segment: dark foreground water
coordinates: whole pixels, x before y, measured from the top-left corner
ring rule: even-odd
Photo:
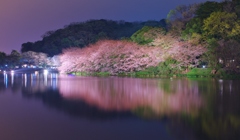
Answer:
[[[87,77],[60,76],[57,74],[51,74],[34,73],[30,74],[0,74],[0,140],[196,140],[206,140],[210,139],[217,140],[235,140],[240,139],[240,81],[236,80],[206,79],[149,79],[127,78],[110,77],[106,78]]]

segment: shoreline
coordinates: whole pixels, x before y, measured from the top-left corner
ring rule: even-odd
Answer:
[[[9,73],[32,73],[36,71],[41,72],[45,71],[43,70],[48,70],[49,72],[58,73],[58,70],[56,69],[42,68],[19,68],[17,69],[6,70],[2,70],[1,69],[0,74]]]
[[[115,76],[118,77],[124,77],[141,78],[171,78],[169,79],[176,78],[200,78],[198,79],[205,78],[214,78],[223,79],[236,80],[240,80],[240,75],[238,74],[230,74],[226,75],[214,74],[203,74],[205,75],[197,74],[190,74],[192,75],[184,74],[177,74],[167,75],[149,74],[137,75],[136,72],[132,73],[123,73],[115,75],[111,75],[110,73],[106,72],[96,72],[92,73],[82,72],[74,72],[72,73],[68,73],[69,75],[82,76],[88,76],[105,77]]]

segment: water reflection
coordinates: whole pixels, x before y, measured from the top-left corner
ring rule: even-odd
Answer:
[[[29,73],[21,74],[22,78],[22,83],[20,84],[24,85],[24,87],[35,91],[39,91],[37,90],[43,91],[49,88],[57,89],[55,88],[58,87],[57,82],[58,78],[56,78],[58,75],[58,73],[51,73],[47,74],[43,73],[35,72],[33,73]]]
[[[148,79],[126,78],[122,78],[112,77],[108,78],[86,77],[79,77],[63,76],[59,77],[58,73],[52,73],[42,72],[44,73],[35,72],[33,73],[27,73],[14,75],[11,75],[11,82],[12,88],[15,83],[22,90],[24,97],[29,97],[36,96],[41,97],[45,100],[55,91],[58,93],[54,94],[60,97],[55,99],[60,99],[65,103],[68,102],[67,104],[78,101],[103,111],[104,112],[127,112],[129,111],[144,117],[168,116],[174,114],[178,114],[183,112],[193,116],[197,115],[199,110],[203,105],[203,100],[200,93],[201,91],[197,82],[190,81],[186,79],[177,79],[173,80],[167,79]],[[8,78],[9,74],[4,74],[4,84],[7,89],[9,83]],[[21,79],[21,86],[19,86],[19,79]],[[40,96],[36,93],[41,93],[41,96]],[[77,107],[73,107],[77,111]]]
[[[123,78],[118,78],[114,77],[108,78],[90,78],[88,77],[75,79],[75,77],[71,80],[67,80],[64,78],[59,81],[59,89],[60,93],[64,98],[68,99],[79,100],[83,100],[92,106],[96,106],[101,109],[110,111],[111,110],[115,110],[120,111],[144,109],[146,109],[142,111],[150,111],[157,115],[161,115],[174,114],[182,112],[196,114],[198,109],[202,106],[202,100],[199,94],[198,84],[194,83],[188,82],[188,80],[177,80],[171,81],[167,79],[163,80],[149,79]]]
[[[0,79],[0,82],[4,82],[1,85],[5,87],[5,89],[9,88],[14,90],[21,89],[28,90],[32,92],[42,91],[46,91],[46,89],[56,89],[57,91],[58,85],[58,73],[51,73],[45,74],[40,72],[40,71],[36,71],[32,73],[12,73],[14,72],[8,73],[2,73],[2,75],[0,75],[1,78],[2,76],[2,79]]]
[[[3,79],[5,87],[8,88],[9,84],[12,86],[13,86],[14,82],[14,78],[15,74],[13,72],[9,73],[9,74],[4,71],[3,74]],[[11,83],[9,83],[9,82],[10,82]]]
[[[167,124],[172,133],[176,135],[186,135],[186,139],[233,139],[240,138],[240,81],[236,80],[208,79],[146,79],[128,78],[110,77],[106,78],[61,76],[56,73],[49,73],[33,72],[35,73],[17,74],[4,74],[0,75],[0,91],[8,89],[17,90],[21,90],[23,98],[32,98],[41,100],[48,108],[53,108],[74,117],[98,120],[106,120],[113,118],[139,117],[143,119],[156,119],[162,121],[166,118],[170,120]]]
[[[8,76],[5,72],[4,75],[4,84],[6,87],[7,89],[8,85]]]

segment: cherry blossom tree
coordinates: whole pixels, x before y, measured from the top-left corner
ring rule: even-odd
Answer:
[[[22,53],[21,57],[22,63],[26,63],[31,65],[42,66],[46,66],[50,64],[50,60],[47,56],[47,54],[43,53],[39,53],[31,51],[26,52]]]
[[[85,48],[72,48],[64,50],[62,55],[59,56],[61,65],[58,70],[62,73],[81,72],[108,72],[113,75],[121,73],[127,73],[131,72],[140,71],[152,66],[157,66],[161,62],[165,61],[167,58],[171,58],[175,59],[180,62],[179,67],[183,66],[188,67],[189,65],[196,64],[196,56],[200,55],[204,52],[204,48],[200,46],[191,46],[189,43],[185,42],[174,41],[171,43],[171,47],[166,48],[157,46],[156,47],[150,46],[141,46],[137,44],[132,42],[125,41],[103,40],[105,41],[100,41]]]

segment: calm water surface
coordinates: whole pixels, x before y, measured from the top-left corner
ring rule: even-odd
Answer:
[[[161,140],[223,140],[240,139],[240,81],[236,80],[206,79],[148,79],[128,78],[110,77],[106,78],[88,77],[61,76],[57,74],[27,73],[29,74],[0,74],[0,140]]]

